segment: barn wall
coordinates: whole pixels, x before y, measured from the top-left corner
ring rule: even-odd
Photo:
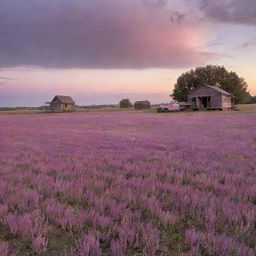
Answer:
[[[50,106],[50,110],[51,110],[55,112],[71,111],[74,110],[74,104],[68,104],[58,103],[54,103],[56,104],[51,104]]]
[[[211,97],[210,105],[210,109],[221,109],[222,107],[222,94],[210,88],[202,86],[195,90],[191,92],[188,96],[188,100],[191,105],[192,108],[196,108],[195,103],[191,100],[195,97]],[[199,103],[199,99],[197,99],[198,105]]]
[[[200,87],[196,90],[190,93],[188,97],[189,100],[193,98],[194,97],[202,97],[213,96],[217,96],[219,93],[216,91],[210,88],[206,87],[202,87],[204,86]]]
[[[61,105],[63,104],[59,103],[58,104],[54,103],[56,104],[51,104],[50,107],[51,110],[55,112],[61,112],[62,110],[62,106]]]
[[[66,108],[64,109],[69,111],[74,109],[74,104],[65,104],[64,108]]]
[[[228,109],[232,108],[233,104],[232,101],[232,97],[224,95],[222,95],[222,108],[224,109]]]
[[[211,108],[214,109],[221,109],[222,107],[222,95],[219,93],[215,93],[217,94],[212,97],[211,98]]]
[[[137,103],[139,104],[135,104],[134,106],[136,110],[145,109],[150,109],[151,107],[150,103]]]

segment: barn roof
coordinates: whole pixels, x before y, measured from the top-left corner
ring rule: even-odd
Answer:
[[[213,86],[205,84],[206,85],[202,85],[195,88],[190,92],[193,92],[197,90],[197,89],[203,86],[207,87],[216,91],[220,93],[225,95],[232,96],[231,94],[224,90],[219,87],[215,86]]]
[[[222,93],[220,94],[230,95],[231,97],[231,94],[224,90],[219,87],[215,86],[207,85],[206,86],[216,91]]]
[[[150,103],[149,104],[151,103],[147,100],[143,100],[145,101],[137,101],[133,104],[141,104],[148,103],[146,104]]]
[[[75,102],[72,98],[71,96],[56,95],[52,101],[53,104],[56,100],[57,100],[62,103],[65,104],[75,104]]]

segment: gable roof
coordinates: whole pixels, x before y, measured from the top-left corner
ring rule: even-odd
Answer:
[[[201,87],[207,87],[216,91],[220,93],[225,95],[232,96],[231,94],[224,90],[219,87],[215,86],[213,86],[205,84],[206,85],[202,85],[195,88],[189,93],[191,93],[195,91]]]
[[[231,97],[231,94],[224,90],[219,87],[215,86],[207,85],[206,86],[216,91],[222,93],[220,94],[230,95]]]
[[[56,102],[57,99],[60,103],[67,104],[75,104],[75,102],[71,97],[71,96],[56,95],[52,101],[52,103]]]
[[[147,100],[143,101],[137,101],[133,104],[144,104],[145,103],[149,104],[151,103]]]

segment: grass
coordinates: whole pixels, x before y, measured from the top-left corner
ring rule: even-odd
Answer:
[[[0,242],[8,242],[12,248],[20,250],[18,256],[29,256],[38,255],[40,248],[46,249],[45,256],[60,256],[63,250],[73,247],[75,251],[85,249],[79,244],[81,239],[87,243],[91,241],[92,250],[97,250],[97,242],[105,256],[119,255],[113,252],[112,242],[117,242],[116,247],[123,248],[127,256],[141,255],[150,247],[156,255],[166,256],[170,255],[177,256],[195,250],[202,255],[221,255],[224,245],[230,251],[238,248],[253,251],[255,242],[255,186],[255,138],[256,105],[239,105],[239,111],[198,111],[158,114],[155,109],[145,110],[101,109],[59,114],[50,113],[38,115],[33,110],[28,116],[20,111],[0,116],[1,127],[0,134]],[[43,236],[49,242],[38,249],[34,244],[35,238],[34,234]],[[126,243],[126,234],[130,235],[133,242]],[[199,240],[199,245],[193,242],[195,235]],[[42,213],[40,219],[35,211]],[[34,225],[32,220],[41,225]],[[23,218],[26,214],[30,218]],[[255,255],[251,253],[242,255]],[[118,244],[119,238],[122,243]]]
[[[152,107],[151,109],[140,110],[136,110],[133,108],[126,109],[118,108],[105,108],[85,109],[79,109],[74,112],[83,113],[93,113],[100,112],[98,113],[107,112],[119,112],[140,113],[153,113],[160,114],[158,113],[157,112],[156,107]],[[0,109],[0,115],[9,115],[30,114],[37,114],[50,113],[52,112],[46,112],[43,110],[15,110],[1,111]],[[252,112],[256,111],[256,104],[241,104],[237,105],[237,111],[248,112]],[[186,112],[179,112],[161,113],[164,114],[176,114],[191,113],[195,113],[199,111],[188,111]],[[209,113],[214,113],[218,112],[226,114],[227,113],[236,112],[234,111],[222,111],[224,112],[216,111],[203,111]],[[51,113],[53,114],[62,114],[71,113],[69,112],[65,112],[63,113]]]

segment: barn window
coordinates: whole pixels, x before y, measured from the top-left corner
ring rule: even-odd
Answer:
[[[65,104],[65,108],[67,108],[68,104]]]

